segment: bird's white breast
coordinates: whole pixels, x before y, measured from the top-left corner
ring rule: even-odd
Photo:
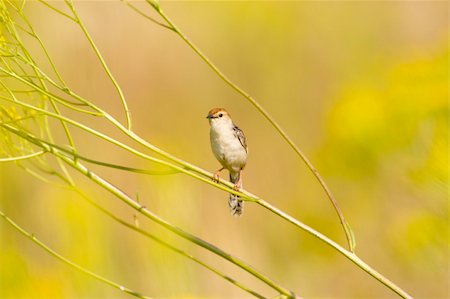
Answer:
[[[227,124],[217,124],[211,126],[210,133],[210,138],[212,150],[215,156],[224,167],[233,172],[237,172],[245,166],[247,158],[247,151],[242,145],[239,140],[235,135],[233,127]]]

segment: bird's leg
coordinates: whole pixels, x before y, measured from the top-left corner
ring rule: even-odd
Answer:
[[[219,183],[220,173],[224,168],[223,166],[222,168],[217,171],[213,174],[213,176],[212,180],[218,183]]]
[[[239,178],[235,184],[234,187],[235,190],[238,191],[241,189],[242,185],[242,170],[243,172],[242,168],[239,172]]]

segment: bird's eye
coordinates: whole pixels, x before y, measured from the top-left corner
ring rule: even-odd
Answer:
[[[221,113],[220,112],[219,117],[222,117],[224,115]]]

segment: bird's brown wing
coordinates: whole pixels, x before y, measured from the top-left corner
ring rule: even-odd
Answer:
[[[234,134],[239,140],[241,144],[247,152],[248,150],[248,149],[245,136],[243,132],[240,128],[235,125],[234,124],[233,131],[234,129]]]

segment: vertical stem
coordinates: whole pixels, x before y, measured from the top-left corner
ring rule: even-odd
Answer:
[[[109,69],[103,57],[94,42],[83,22],[82,22],[75,9],[71,0],[66,0],[66,2],[69,7],[74,15],[76,21],[82,30],[89,42],[91,46],[96,54],[109,78],[113,84],[118,93],[124,109],[126,117],[127,125],[127,129],[131,131],[131,118],[129,109],[122,90]]]

